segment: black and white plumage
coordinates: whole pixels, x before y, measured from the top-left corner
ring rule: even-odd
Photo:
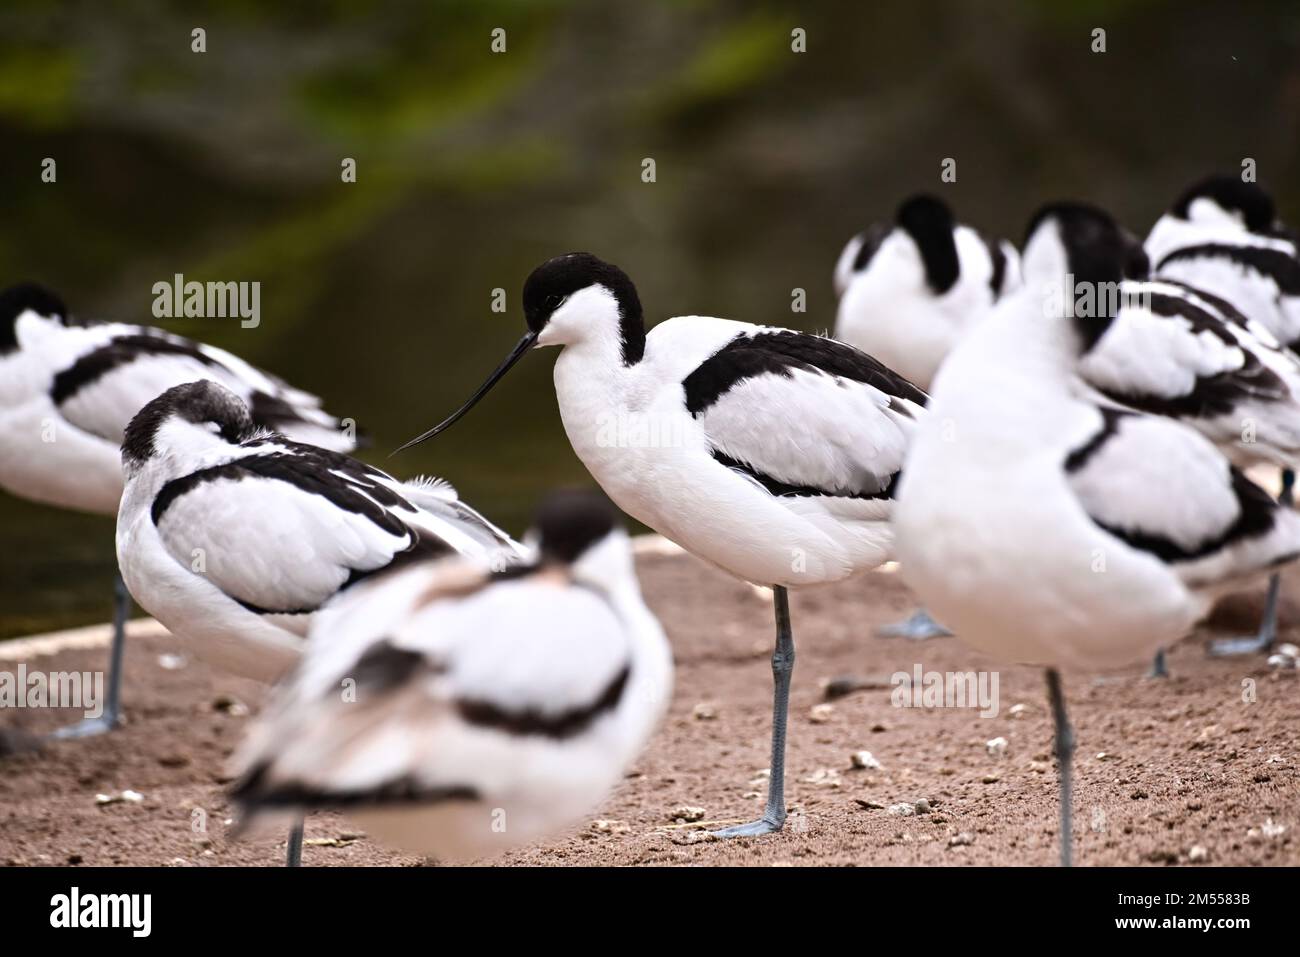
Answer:
[[[988,314],[993,305],[1019,284],[1019,257],[1013,245],[958,223],[947,205],[935,196],[917,195],[901,204],[893,225],[877,224],[848,242],[833,271],[839,303],[835,337],[869,353],[923,389],[928,388],[939,365],[964,332]]]
[[[240,778],[233,795],[250,816],[285,810],[342,809],[381,841],[439,859],[476,857],[535,840],[574,822],[594,807],[619,780],[665,711],[671,688],[671,655],[661,627],[641,599],[627,536],[615,523],[613,509],[594,493],[567,492],[546,500],[535,522],[539,560],[494,575],[474,560],[444,557],[419,561],[356,586],[322,613],[312,627],[309,650],[248,736],[236,759]]]
[[[118,517],[117,550],[123,578],[137,602],[176,634],[190,642],[198,654],[235,673],[271,681],[296,659],[313,613],[341,591],[381,569],[413,558],[456,553],[487,561],[521,555],[520,547],[457,497],[450,485],[437,481],[403,482],[340,453],[293,441],[279,434],[256,428],[242,399],[214,381],[203,380],[174,387],[147,404],[128,425],[120,457],[127,482]]]
[[[1137,410],[1173,418],[1192,426],[1218,445],[1237,465],[1245,467],[1262,462],[1293,468],[1300,463],[1300,362],[1290,350],[1282,348],[1265,328],[1244,316],[1224,299],[1180,282],[1156,279],[1123,282],[1115,316],[1091,323],[1087,348],[1077,366],[1083,379],[1111,399]]]
[[[1279,507],[1247,480],[1207,438],[1175,420],[1115,408],[1078,379],[1079,359],[1111,314],[1066,319],[1064,311],[1045,312],[1044,303],[1061,301],[1066,279],[1095,288],[1122,280],[1126,241],[1109,216],[1090,207],[1063,203],[1043,210],[1032,222],[1023,256],[1025,285],[958,345],[935,380],[930,416],[919,427],[902,481],[895,516],[902,573],[924,600],[970,644],[996,657],[1046,666],[1057,716],[1063,791],[1063,857],[1070,859],[1069,764],[1071,741],[1057,669],[1119,666],[1141,660],[1181,637],[1207,612],[1214,598],[1300,555],[1300,517]]]
[[[298,440],[345,452],[356,447],[355,434],[322,409],[320,399],[252,366],[229,352],[151,327],[112,322],[75,322],[57,295],[35,284],[22,284],[0,292],[0,488],[33,501],[100,514],[115,514],[122,490],[119,449],[128,423],[147,402],[173,386],[200,379],[218,381],[249,405],[255,424],[278,431]]]
[[[777,685],[769,802],[763,820],[721,833],[728,836],[761,834],[780,828],[785,818],[783,791],[784,722],[793,652],[786,588],[841,580],[875,567],[892,556],[892,493],[912,433],[924,411],[925,394],[886,366],[847,344],[795,331],[701,316],[672,317],[646,332],[637,290],[623,271],[587,253],[573,253],[544,262],[527,278],[522,297],[528,330],[509,356],[459,411],[407,445],[432,437],[459,419],[533,346],[563,346],[553,374],[562,419],[573,449],[617,506],[698,556],[747,581],[775,586],[778,640],[773,662]]]
[[[1296,239],[1278,220],[1273,200],[1261,187],[1232,176],[1212,176],[1189,187],[1153,227],[1145,243],[1155,277],[1183,281],[1229,301],[1239,311],[1268,330],[1286,348],[1300,347],[1300,259]]]

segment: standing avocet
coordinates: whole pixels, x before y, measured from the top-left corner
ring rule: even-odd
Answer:
[[[481,562],[454,558],[424,560],[364,582],[329,606],[315,621],[305,658],[251,731],[236,760],[240,778],[233,795],[250,815],[340,808],[381,841],[437,859],[478,857],[541,838],[581,818],[617,784],[663,714],[671,694],[671,656],[663,631],[641,598],[628,539],[608,502],[596,492],[563,492],[548,497],[535,516],[537,561],[493,574]]]
[[[121,455],[126,482],[117,524],[117,550],[122,577],[136,601],[202,658],[226,670],[261,681],[274,681],[298,660],[314,613],[332,598],[378,572],[418,559],[458,554],[503,567],[526,551],[458,498],[452,486],[437,480],[404,483],[341,453],[291,441],[286,436],[256,428],[242,399],[214,381],[203,380],[174,387],[147,404],[129,423]],[[301,850],[301,827],[291,837],[288,860],[294,865]]]
[[[1043,208],[1031,222],[1022,260],[1025,284],[957,346],[936,379],[929,418],[919,428],[907,461],[895,515],[902,572],[911,585],[970,645],[1000,658],[1045,666],[1054,715],[1061,786],[1061,861],[1071,862],[1070,767],[1073,744],[1058,668],[1107,668],[1138,661],[1187,633],[1220,595],[1300,554],[1300,518],[1248,481],[1205,436],[1171,419],[1114,407],[1077,378],[1079,360],[1106,331],[1113,314],[1113,291],[1122,279],[1128,242],[1110,217],[1091,207],[1061,203]],[[1089,290],[1098,309],[1064,308],[1077,289]]]
[[[699,316],[671,318],[646,333],[636,288],[624,272],[588,253],[572,253],[546,261],[528,277],[522,293],[528,331],[493,374],[456,413],[403,448],[436,435],[463,416],[533,346],[564,346],[553,371],[563,425],[577,455],[618,507],[696,555],[746,581],[773,586],[777,634],[772,664],[775,682],[771,772],[766,810],[760,820],[719,832],[723,836],[757,835],[780,829],[786,817],[783,789],[788,698],[794,651],[786,588],[838,581],[875,567],[890,557],[892,494],[911,432],[923,410],[925,394],[873,358],[841,342],[790,330]]]
[[[1156,277],[1185,283],[1218,297],[1269,332],[1283,347],[1294,350],[1300,345],[1300,245],[1277,218],[1273,198],[1258,184],[1243,181],[1239,176],[1214,175],[1191,185],[1156,223],[1145,243]],[[1276,639],[1276,618],[1280,578],[1276,575],[1270,580],[1264,614],[1256,636],[1212,642],[1211,651],[1217,654],[1245,654],[1267,650]],[[1288,507],[1292,504],[1295,475],[1293,463],[1283,463],[1280,500]]]
[[[250,405],[254,423],[327,448],[348,452],[355,447],[354,433],[320,408],[320,400],[252,366],[228,352],[153,328],[119,323],[73,321],[59,296],[40,286],[28,282],[0,292],[0,488],[32,501],[97,514],[116,515],[123,488],[120,448],[128,422],[149,401],[172,386],[203,378],[219,381]],[[56,732],[56,737],[75,737],[108,731],[120,721],[120,688],[125,625],[130,599],[119,578],[116,584],[108,695],[103,715]]]
[[[871,355],[926,391],[935,372],[964,332],[987,315],[996,303],[1019,283],[1019,257],[1012,243],[986,236],[957,222],[946,202],[936,197],[920,193],[901,203],[892,226],[877,223],[848,242],[834,269],[834,282],[839,301],[835,337]],[[921,608],[905,620],[876,628],[878,637],[903,637],[920,640],[952,634]]]

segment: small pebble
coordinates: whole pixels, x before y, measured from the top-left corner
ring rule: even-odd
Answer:
[[[973,835],[968,832],[960,832],[949,839],[948,845],[951,847],[964,846],[968,846],[973,844],[975,839]]]
[[[1027,712],[1027,706],[1021,702],[1016,704],[1012,705],[1008,711],[1009,716],[1013,718],[1020,718]]]
[[[1276,650],[1278,654],[1294,659],[1300,658],[1300,647],[1292,643],[1284,643],[1277,646]]]
[[[127,789],[115,794],[96,794],[95,799],[95,803],[99,805],[107,805],[126,802],[133,803],[138,803],[143,801],[143,795],[133,790]]]
[[[598,833],[615,835],[630,832],[630,826],[624,822],[616,820],[604,819],[597,819],[591,823],[591,829]]]
[[[1195,845],[1188,851],[1188,860],[1191,862],[1203,862],[1207,861],[1209,857],[1209,853],[1207,848],[1201,845]]]
[[[838,770],[830,768],[819,768],[802,781],[817,787],[829,787],[838,788],[842,786],[840,774]]]
[[[694,718],[701,721],[716,720],[718,713],[716,706],[709,702],[700,702],[695,705],[692,713]]]
[[[922,814],[929,813],[931,809],[931,804],[928,799],[922,798],[913,803],[914,809],[917,814]]]
[[[1278,671],[1285,670],[1294,670],[1297,666],[1297,659],[1280,654],[1273,654],[1268,657],[1267,664],[1270,669]]]
[[[870,751],[862,750],[851,753],[851,763],[853,768],[858,769],[868,769],[875,770],[883,767],[880,761],[874,757]]]
[[[847,676],[827,680],[823,687],[824,697],[828,700],[834,700],[849,695],[866,687],[867,683],[858,678]]]
[[[999,736],[987,741],[985,746],[989,754],[995,756],[999,756],[1005,753],[1008,743],[1007,738]]]
[[[916,812],[915,805],[910,803],[898,803],[889,806],[887,810],[890,815],[899,816],[914,816]]]
[[[165,670],[178,670],[184,668],[187,663],[187,659],[184,655],[176,654],[160,654],[157,659],[158,665]]]
[[[998,783],[1000,779],[999,775],[990,774],[982,776],[982,783],[989,784]]]
[[[669,812],[669,819],[681,823],[689,823],[701,821],[706,817],[706,809],[702,807],[690,806],[680,806]]]
[[[701,830],[695,830],[682,833],[673,834],[671,838],[673,844],[680,845],[691,845],[698,843],[710,842],[719,840],[718,836],[709,831]]]
[[[809,719],[812,723],[819,724],[823,724],[829,722],[834,714],[834,706],[827,703],[822,703],[813,706],[810,710]]]
[[[249,709],[247,705],[234,696],[223,694],[214,699],[212,706],[213,710],[235,717],[243,717],[249,715]]]

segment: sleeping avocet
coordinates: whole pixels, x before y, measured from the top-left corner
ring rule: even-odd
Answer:
[[[424,855],[460,859],[494,853],[534,840],[576,821],[616,785],[662,716],[671,693],[671,656],[663,631],[641,598],[627,535],[617,526],[613,508],[596,492],[564,492],[545,499],[534,523],[538,560],[494,575],[478,560],[426,559],[361,584],[330,605],[315,621],[305,658],[252,729],[236,760],[240,778],[233,795],[252,818],[264,812],[341,808],[381,841]]]
[[[1105,332],[1112,313],[1099,293],[1122,278],[1127,241],[1108,215],[1091,207],[1063,203],[1042,209],[1031,222],[1023,255],[1024,285],[960,342],[936,378],[929,416],[921,423],[907,461],[895,515],[901,569],[908,582],[970,645],[1001,658],[1045,666],[1056,725],[1056,750],[1061,780],[1061,859],[1071,859],[1070,763],[1073,746],[1058,669],[1118,667],[1148,655],[1186,634],[1220,595],[1300,554],[1300,516],[1283,509],[1244,477],[1206,437],[1176,421],[1117,408],[1077,379],[1078,358]],[[1104,302],[1097,316],[1063,317],[1067,274]]]
[[[1212,176],[1190,186],[1153,227],[1145,243],[1155,277],[1184,281],[1230,301],[1243,314],[1264,326],[1284,347],[1300,347],[1300,265],[1295,238],[1287,233],[1278,220],[1273,199],[1262,187],[1233,176]]]
[[[834,336],[872,355],[921,388],[927,390],[940,364],[965,331],[986,316],[996,303],[1019,284],[1019,256],[1010,242],[985,236],[969,226],[958,223],[948,205],[937,197],[922,194],[909,198],[898,209],[893,226],[877,223],[848,242],[835,268],[835,287],[840,299]]]
[[[1019,281],[1019,255],[1011,243],[986,236],[957,221],[948,205],[937,197],[919,193],[900,204],[893,226],[877,223],[848,242],[834,269],[834,282],[839,301],[835,337],[871,355],[926,391],[943,359],[967,329],[984,317]],[[952,634],[921,609],[904,621],[877,628],[880,637],[900,636],[918,640]]]
[[[24,283],[0,292],[0,488],[32,501],[97,514],[116,515],[123,488],[120,448],[128,422],[147,402],[172,386],[202,378],[218,380],[249,403],[255,424],[274,428],[296,439],[345,452],[355,447],[353,432],[322,410],[319,399],[253,367],[231,353],[153,328],[118,323],[73,321],[60,297],[39,285]],[[120,690],[124,629],[130,599],[119,578],[115,587],[114,628],[107,699],[103,715],[57,732],[56,737],[74,737],[107,731],[120,721]]]
[[[1300,346],[1300,245],[1278,220],[1273,199],[1259,184],[1243,182],[1238,176],[1216,175],[1191,185],[1157,222],[1145,242],[1156,277],[1184,282],[1226,301],[1251,320],[1266,328],[1280,344],[1293,350]],[[1255,637],[1214,642],[1210,651],[1219,654],[1240,654],[1267,650],[1275,642],[1279,577],[1270,580],[1263,619]],[[1295,479],[1294,463],[1284,463],[1280,500],[1291,506]]]
[[[562,421],[575,452],[616,505],[692,553],[749,582],[773,586],[777,636],[772,662],[775,685],[771,772],[766,809],[760,820],[719,832],[723,836],[755,835],[778,830],[784,822],[783,770],[789,686],[794,657],[787,588],[838,581],[877,566],[890,557],[892,493],[910,435],[926,401],[924,393],[873,358],[841,342],[790,330],[700,316],[675,317],[646,333],[636,288],[624,272],[588,253],[570,253],[538,266],[523,285],[523,304],[528,331],[492,375],[456,413],[403,448],[434,436],[462,417],[533,346],[564,346],[553,371]]]
[[[445,481],[403,483],[348,456],[257,428],[242,400],[219,383],[203,380],[171,388],[145,406],[129,424],[121,454],[126,483],[118,518],[117,551],[124,580],[134,598],[169,630],[191,643],[195,653],[224,669],[265,682],[277,679],[297,658],[312,614],[337,593],[394,562],[421,556],[459,553],[486,561],[523,554],[509,537],[460,500]]]
[[[348,456],[256,428],[243,401],[219,383],[203,380],[174,387],[147,404],[128,424],[121,454],[126,483],[117,524],[117,551],[122,578],[136,601],[202,658],[226,670],[262,681],[277,680],[299,657],[313,614],[332,598],[375,573],[416,559],[458,554],[503,567],[526,552],[459,498],[449,484],[437,480],[403,483]],[[301,828],[290,839],[289,856],[292,865],[301,849]]]

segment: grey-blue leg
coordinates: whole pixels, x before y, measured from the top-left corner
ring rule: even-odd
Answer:
[[[1060,862],[1063,867],[1071,867],[1072,849],[1072,757],[1075,746],[1073,730],[1069,723],[1059,673],[1054,669],[1047,669],[1046,675],[1055,726],[1055,752],[1058,762],[1060,801]]]
[[[1251,637],[1216,640],[1210,643],[1209,653],[1214,656],[1232,656],[1266,652],[1270,650],[1277,638],[1277,614],[1280,586],[1280,574],[1274,573],[1270,578],[1263,615],[1257,635]],[[1295,472],[1285,469],[1282,474],[1282,487],[1278,501],[1283,508],[1292,508],[1294,499]]]
[[[131,598],[120,575],[115,577],[114,596],[113,635],[110,650],[106,700],[101,715],[95,718],[87,718],[73,725],[56,730],[49,736],[56,740],[63,740],[95,736],[112,730],[120,724],[121,718],[120,700],[125,640],[125,627],[131,606]]]
[[[760,820],[712,832],[719,837],[757,836],[781,830],[786,818],[784,795],[784,769],[790,683],[795,657],[787,590],[777,585],[774,589],[774,603],[776,623],[776,642],[772,660],[774,683],[773,724],[771,743],[771,757],[767,801],[764,813]]]
[[[951,636],[953,633],[947,628],[933,619],[924,608],[920,608],[909,617],[901,621],[878,627],[875,631],[876,638],[900,637],[912,640],[924,640],[934,638]]]
[[[1169,677],[1169,673],[1167,669],[1165,649],[1161,648],[1155,654],[1149,677],[1156,677],[1165,678]]]
[[[300,816],[291,829],[288,839],[286,861],[286,867],[300,867],[302,862],[302,853],[305,819]]]

